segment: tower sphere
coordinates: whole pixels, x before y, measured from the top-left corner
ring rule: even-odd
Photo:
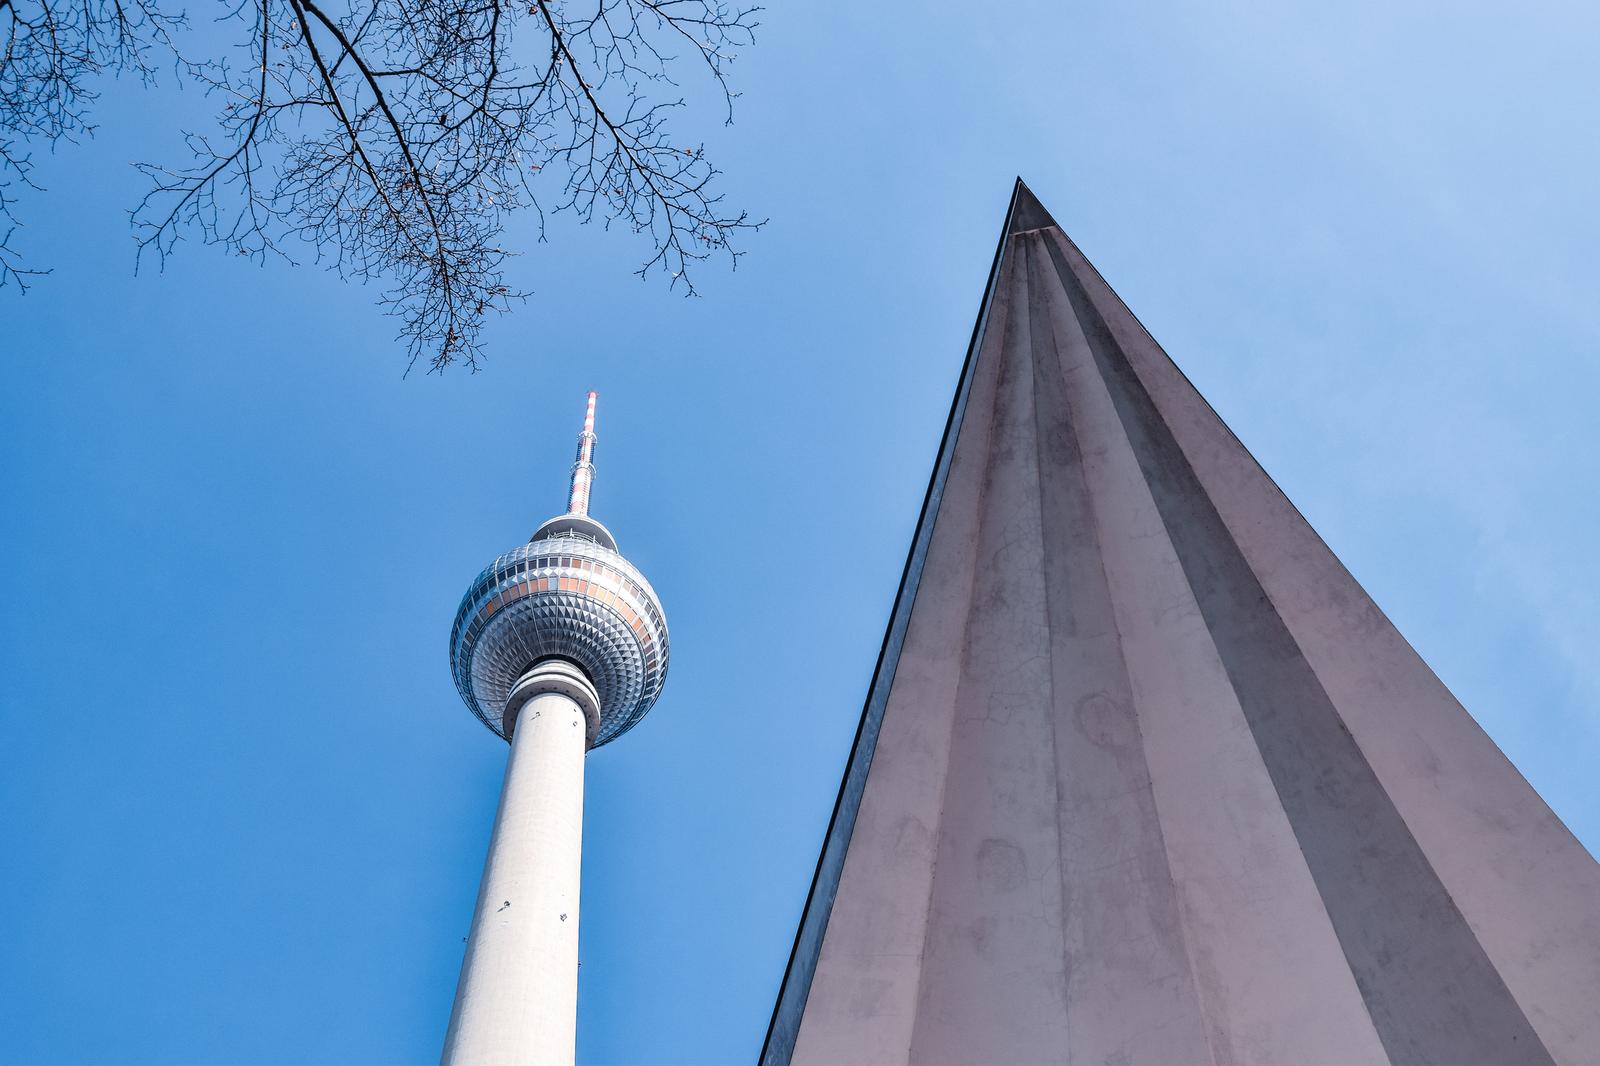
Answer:
[[[515,725],[516,702],[507,710],[513,687],[538,662],[557,657],[580,666],[598,695],[599,715],[589,721],[589,748],[604,744],[638,723],[654,703],[665,679],[669,656],[669,635],[659,600],[646,579],[618,551],[611,532],[586,514],[592,473],[594,393],[590,394],[584,433],[580,437],[569,511],[544,523],[527,543],[502,554],[471,583],[458,609],[450,639],[451,668],[457,688],[470,710],[492,730],[508,740]]]

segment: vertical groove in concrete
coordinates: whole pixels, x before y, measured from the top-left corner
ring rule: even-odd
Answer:
[[[1337,1062],[1343,1066],[1384,1061],[1383,1050],[1239,702],[1110,393],[1058,277],[1054,309],[1085,468],[1122,650],[1129,669],[1135,716],[1144,739],[1154,800],[1178,891],[1182,923],[1212,1057],[1224,1063]]]
[[[1319,890],[1386,1051],[1394,1062],[1511,1064],[1552,1061],[1420,849],[1222,522],[1104,322],[1051,241],[1050,250],[1144,474]]]
[[[1036,456],[1044,537],[1044,579],[1051,644],[1051,710],[1056,726],[1057,783],[1068,1024],[1067,1061],[1096,1063],[1118,1061],[1203,1064],[1212,1061],[1181,925],[1178,901],[1151,789],[1150,776],[1105,572],[1056,334],[1053,291],[1030,285],[1028,303],[1034,347]],[[1028,244],[1030,262],[1038,258],[1037,246]],[[1153,1017],[1165,1020],[1159,1027],[1146,1024]]]
[[[1065,1040],[1054,764],[1047,703],[1038,699],[1050,686],[1036,474],[1030,333],[1026,307],[1018,300],[1009,314],[999,373],[977,541],[977,571],[963,651],[952,744],[947,773],[911,1061],[920,1064],[1029,1064],[1048,1060]],[[1012,293],[1027,292],[1029,265],[1020,255],[1013,264]]]
[[[763,1063],[1531,1063],[1594,1061],[1600,1026],[1600,870],[1444,690],[1030,194],[1019,182],[830,833],[763,1053]]]
[[[1600,868],[1470,717],[1071,241],[1056,229],[1054,239],[1186,457],[1192,470],[1419,846],[1553,1058],[1566,1064],[1592,1063],[1600,1040],[1600,930]]]

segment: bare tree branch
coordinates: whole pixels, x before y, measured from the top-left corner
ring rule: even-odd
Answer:
[[[179,61],[181,70],[221,103],[217,131],[185,134],[190,161],[180,166],[139,165],[152,184],[132,215],[141,254],[162,263],[187,233],[254,260],[304,253],[348,278],[385,283],[381,302],[400,319],[410,365],[479,367],[485,318],[523,296],[507,287],[504,234],[510,213],[532,207],[542,240],[547,212],[569,212],[582,222],[618,223],[644,238],[649,249],[639,270],[692,294],[691,267],[716,255],[737,264],[736,238],[760,224],[724,206],[703,150],[669,135],[666,119],[684,104],[674,80],[680,52],[706,75],[732,114],[729,68],[739,48],[752,43],[758,9],[707,0],[242,0],[225,16],[247,27],[242,63]],[[38,33],[49,33],[49,0],[0,0],[0,20],[19,3],[41,12]],[[163,47],[175,22],[141,6],[133,26],[158,27]],[[110,4],[113,23],[126,2],[153,4],[158,0],[88,0]]]
[[[172,34],[183,25],[183,16],[163,13],[154,0],[0,0],[0,290],[13,283],[25,292],[31,279],[49,271],[27,268],[14,241],[21,223],[14,211],[21,193],[40,190],[33,179],[32,147],[48,147],[94,133],[87,113],[97,97],[96,75],[128,71],[147,81],[153,77],[157,60],[172,49]]]

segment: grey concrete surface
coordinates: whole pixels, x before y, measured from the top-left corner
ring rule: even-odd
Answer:
[[[1408,645],[1033,196],[1019,181],[877,671],[762,1056],[763,1063],[1309,1063],[1572,1064],[1600,1062],[1600,869]]]

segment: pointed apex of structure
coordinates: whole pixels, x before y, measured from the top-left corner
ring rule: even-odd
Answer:
[[[1007,234],[1014,234],[1058,225],[1051,215],[1043,206],[1019,176],[1016,181]]]

